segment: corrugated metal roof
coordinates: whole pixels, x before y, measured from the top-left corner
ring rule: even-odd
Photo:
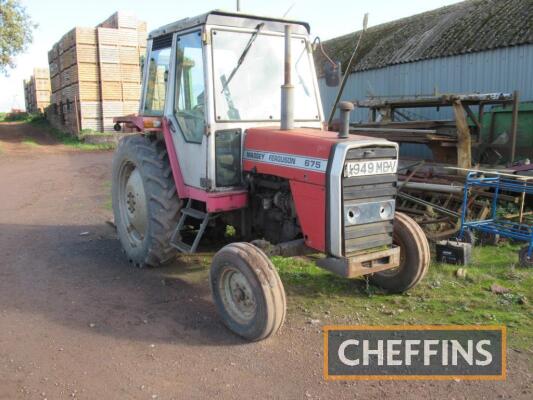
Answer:
[[[468,0],[463,2],[369,28],[362,40],[357,60],[352,68],[352,72],[367,70],[426,59],[450,56],[524,44],[533,43],[533,0]],[[360,31],[323,42],[324,49],[330,57],[346,66],[359,36]],[[320,51],[316,51],[315,56],[318,74],[322,77],[322,69],[325,60]]]

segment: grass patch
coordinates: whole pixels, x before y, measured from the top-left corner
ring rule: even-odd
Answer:
[[[432,324],[485,325],[507,325],[509,348],[530,351],[533,347],[533,269],[514,267],[518,262],[517,251],[521,246],[504,243],[496,247],[477,247],[473,249],[473,261],[467,268],[466,278],[458,278],[455,273],[461,267],[452,265],[433,263],[424,279],[413,289],[403,294],[387,294],[371,284],[364,278],[348,280],[332,274],[316,266],[311,257],[297,257],[293,258],[273,257],[272,261],[280,274],[287,296],[288,311],[291,318],[304,320],[319,319],[321,325],[417,325]],[[207,284],[211,256],[181,255],[179,259],[180,266],[168,275],[195,283]],[[509,293],[499,295],[491,292],[490,287],[494,283],[509,289]]]
[[[114,149],[115,145],[111,143],[95,144],[84,143],[83,141],[60,130],[50,125],[50,123],[46,119],[42,118],[35,118],[30,121],[33,125],[45,130],[53,136],[60,142],[64,145],[80,150],[85,151],[96,151],[109,150]]]
[[[34,140],[36,139],[30,138],[26,138],[28,139],[24,139],[21,143],[30,147],[37,147],[40,145]]]
[[[30,122],[36,119],[40,119],[43,118],[43,115],[38,113],[33,113],[22,112],[18,113],[0,113],[0,122]]]
[[[273,261],[279,272],[288,295],[288,307],[308,318],[319,319],[325,324],[479,324],[503,324],[507,326],[509,344],[516,348],[525,349],[533,347],[533,308],[530,303],[533,299],[533,270],[513,267],[517,262],[517,252],[520,246],[504,244],[497,247],[475,248],[473,262],[467,269],[467,278],[461,279],[455,276],[458,266],[435,263],[431,265],[429,272],[421,283],[409,292],[399,295],[386,294],[363,279],[348,280],[333,275],[317,267],[307,259],[274,257]],[[511,292],[501,295],[494,294],[489,290],[493,282],[505,287]]]

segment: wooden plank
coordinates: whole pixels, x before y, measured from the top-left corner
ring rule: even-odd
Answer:
[[[141,77],[141,69],[140,65],[120,64],[120,68],[121,80],[124,82],[131,82],[140,83]]]
[[[36,90],[43,91],[50,91],[50,79],[37,79],[35,82],[35,84]]]
[[[128,64],[139,65],[140,63],[140,54],[138,49],[136,48],[124,47],[120,47],[119,52],[120,50],[120,55],[119,62],[122,64]]]
[[[48,62],[50,63],[56,60],[59,56],[58,46],[57,48],[55,44],[48,52]]]
[[[120,46],[131,47],[138,47],[139,43],[138,35],[138,31],[134,29],[118,29],[119,39],[118,43]]]
[[[126,82],[122,84],[123,88],[123,99],[126,100],[140,100],[141,86],[139,83],[134,83]]]
[[[82,118],[80,122],[82,131],[83,130],[90,130],[98,132],[102,132],[103,130],[102,121],[101,117],[97,117],[95,118]]]
[[[55,92],[61,89],[61,75],[59,74],[55,75],[57,76],[52,77],[51,82],[51,88],[52,92]]]
[[[97,101],[81,101],[79,105],[80,114],[82,119],[88,119],[101,118],[102,114],[101,102]]]
[[[102,63],[116,63],[116,64],[120,63],[120,53],[118,47],[114,46],[99,46],[99,61]]]
[[[97,64],[89,63],[79,63],[77,66],[78,77],[77,81],[86,82],[98,82],[100,79],[100,71]]]
[[[121,82],[102,82],[101,88],[102,90],[102,100],[121,100],[123,99],[122,94],[122,86]]]
[[[72,41],[72,45],[86,44],[91,45],[96,45],[97,41],[96,28],[88,28],[78,27],[74,29],[74,33],[75,37]]]
[[[76,62],[81,63],[98,63],[98,55],[97,46],[88,44],[78,44],[76,47]]]
[[[453,103],[453,107],[457,128],[457,167],[467,169],[471,167],[471,136],[467,120],[460,100],[455,100]]]
[[[124,115],[138,114],[139,112],[139,101],[124,101],[123,106]]]
[[[52,61],[49,65],[50,76],[53,77],[59,74],[60,70],[59,66],[59,62],[58,60],[56,61]]]
[[[65,70],[66,69],[75,64],[76,60],[76,49],[75,47],[71,47],[62,53],[59,58],[59,63],[61,71]]]
[[[79,92],[79,98],[83,101],[101,101],[101,87],[99,82],[81,82],[77,85]]]
[[[34,78],[39,79],[39,78],[44,79],[48,79],[49,77],[49,72],[48,68],[34,68],[33,73]]]
[[[115,29],[105,28],[97,28],[98,46],[107,45],[111,45],[115,46],[119,45],[120,39],[119,30]]]
[[[61,83],[63,88],[72,84],[78,81],[78,77],[77,66],[71,66],[61,72]]]
[[[117,24],[114,28],[130,28],[137,29],[139,25],[139,21],[137,17],[135,15],[123,12],[119,12],[115,13],[117,14],[116,20]]]
[[[69,33],[65,34],[58,42],[59,54],[60,55],[70,47],[71,47],[71,42],[69,39]]]
[[[101,63],[100,66],[101,80],[104,81],[121,81],[121,65],[117,64]]]
[[[119,117],[124,115],[123,105],[123,101],[104,101],[106,100],[102,101],[102,115],[104,118],[108,118]]]

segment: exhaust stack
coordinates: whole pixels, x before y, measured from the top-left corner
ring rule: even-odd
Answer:
[[[344,139],[349,138],[350,120],[350,114],[354,107],[353,103],[348,101],[343,101],[339,103],[340,115],[341,113],[340,129],[338,134],[338,138]]]
[[[291,25],[285,25],[285,50],[284,73],[284,83],[281,87],[281,130],[288,130],[293,129],[294,121],[294,87],[291,80],[292,66],[291,39]]]

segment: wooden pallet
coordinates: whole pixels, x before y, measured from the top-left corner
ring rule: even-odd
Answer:
[[[138,112],[141,80],[141,68],[140,61],[146,50],[146,23],[129,14],[115,13],[95,28],[85,28],[77,27],[68,32],[48,52],[51,82],[52,103],[59,116],[56,120],[63,124],[66,129],[75,134],[84,129],[103,130],[113,130],[113,117]]]

